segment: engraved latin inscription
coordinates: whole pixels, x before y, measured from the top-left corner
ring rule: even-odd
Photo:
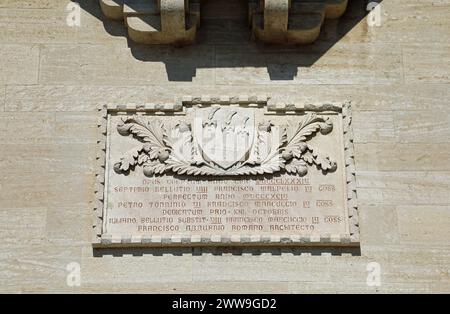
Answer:
[[[345,210],[339,203],[344,193],[334,185],[328,185],[325,191],[319,181],[309,176],[299,178],[288,175],[269,178],[262,178],[189,180],[167,176],[155,178],[143,178],[132,186],[116,185],[110,186],[108,206],[110,211],[107,220],[108,230],[113,233],[126,231],[132,234],[143,234],[148,233],[162,235],[170,232],[182,235],[197,234],[267,234],[265,235],[278,234],[288,235],[295,234],[346,233]]]

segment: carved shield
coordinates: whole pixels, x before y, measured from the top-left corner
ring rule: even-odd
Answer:
[[[194,126],[194,137],[196,141],[203,158],[207,161],[212,162],[224,169],[227,169],[241,161],[245,161],[248,157],[254,141],[255,127],[255,121],[254,112],[251,108],[228,107],[210,107],[208,108],[196,108]]]

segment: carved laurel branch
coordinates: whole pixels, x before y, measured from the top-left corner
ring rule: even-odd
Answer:
[[[307,174],[309,166],[315,165],[325,173],[336,170],[336,163],[316,151],[306,142],[319,132],[324,135],[331,132],[333,128],[332,122],[314,114],[308,114],[297,126],[292,136],[288,139],[287,132],[288,126],[277,127],[271,121],[258,124],[257,139],[245,161],[240,161],[228,169],[224,169],[212,162],[204,159],[199,152],[192,137],[191,126],[184,122],[180,122],[169,134],[162,123],[158,119],[146,120],[141,116],[136,115],[132,117],[123,118],[121,123],[116,127],[120,135],[127,136],[132,135],[143,143],[127,152],[114,166],[114,170],[118,173],[125,173],[131,171],[137,166],[142,166],[144,175],[149,176],[157,175],[172,171],[180,175],[206,175],[227,176],[269,174],[284,170],[289,173],[303,176]],[[180,147],[180,137],[184,137]]]
[[[333,124],[329,119],[325,119],[315,114],[308,114],[299,124],[294,134],[283,149],[282,155],[286,162],[285,170],[289,173],[296,173],[300,175],[306,175],[308,171],[308,165],[315,165],[324,172],[335,171],[337,167],[336,162],[314,150],[312,146],[306,142],[318,132],[324,135],[329,134],[333,128]]]

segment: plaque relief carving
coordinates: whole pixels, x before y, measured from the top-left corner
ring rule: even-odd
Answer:
[[[225,176],[270,174],[282,171],[302,176],[306,175],[310,166],[315,166],[325,172],[336,170],[336,163],[327,156],[315,150],[307,141],[318,133],[325,135],[332,131],[333,125],[330,119],[310,112],[297,121],[289,121],[285,124],[279,125],[265,119],[256,122],[254,108],[224,107],[219,105],[208,108],[195,108],[192,120],[181,120],[172,127],[167,127],[160,119],[136,115],[123,117],[117,127],[118,133],[124,136],[132,135],[139,144],[126,152],[114,166],[116,173],[126,173],[138,166],[142,166],[144,175],[151,176],[172,172],[182,175],[194,175]]]
[[[184,101],[169,105],[153,104],[138,106],[108,106],[100,108],[99,170],[94,213],[94,246],[213,245],[359,245],[359,239],[350,109],[349,105],[315,105],[275,104],[253,97],[222,98],[218,99],[186,97]]]

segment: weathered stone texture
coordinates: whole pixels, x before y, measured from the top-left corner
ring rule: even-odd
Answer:
[[[0,7],[0,45],[0,255],[0,292],[383,292],[450,292],[450,243],[447,238],[450,231],[450,177],[449,46],[450,0],[383,0],[382,5],[382,22],[380,27],[369,27],[365,18],[357,22],[357,0],[350,1],[348,16],[341,24],[328,23],[314,46],[289,48],[260,46],[248,42],[247,28],[231,23],[225,28],[239,30],[234,33],[227,32],[211,19],[202,25],[197,44],[186,48],[140,46],[127,42],[122,24],[112,21],[103,21],[97,1],[81,1],[81,26],[73,29],[65,24],[67,1],[45,0],[2,0]],[[235,95],[268,93],[277,101],[303,103],[340,102],[351,101],[353,105],[355,150],[360,218],[361,254],[354,257],[337,250],[331,255],[315,249],[162,249],[122,252],[106,251],[102,257],[92,250],[90,217],[93,206],[97,147],[97,104],[102,103],[122,104],[154,102],[172,102],[177,95]],[[381,287],[366,286],[366,263],[375,261],[381,265]],[[72,262],[81,264],[81,287],[70,287],[66,285],[67,264]]]

